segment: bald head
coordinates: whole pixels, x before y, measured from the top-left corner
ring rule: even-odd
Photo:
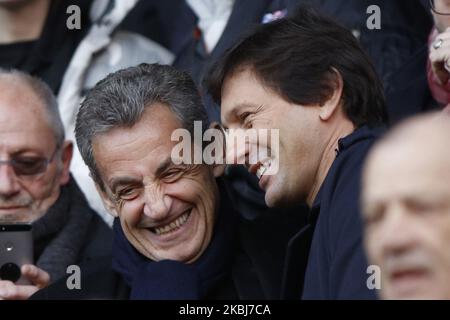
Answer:
[[[59,196],[61,186],[67,184],[70,178],[69,169],[72,153],[72,146],[70,142],[64,141],[64,133],[55,98],[47,85],[37,79],[18,71],[8,71],[0,70],[0,216],[0,222],[32,222],[42,217],[55,202]]]
[[[437,161],[444,164],[450,159],[450,148],[448,148],[450,135],[450,114],[438,112],[412,118],[404,122],[394,129],[382,139],[372,151],[372,157],[388,156],[387,153],[394,152],[399,155],[405,157],[404,151],[417,153],[418,158],[430,161]]]
[[[0,68],[0,104],[1,112],[5,112],[7,108],[11,108],[23,110],[23,112],[30,112],[35,114],[37,118],[41,119],[46,121],[53,132],[58,145],[62,145],[64,138],[64,130],[58,108],[57,102],[55,97],[48,85],[43,82],[39,79],[17,70],[7,70]]]
[[[381,267],[382,277],[382,297],[387,299],[412,298],[423,298],[450,299],[450,215],[450,115],[442,113],[434,113],[417,117],[403,123],[388,134],[374,147],[368,157],[364,171],[362,204],[365,224],[365,242],[370,262]]]

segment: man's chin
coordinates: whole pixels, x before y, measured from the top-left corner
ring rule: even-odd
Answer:
[[[273,188],[268,187],[267,191],[265,193],[265,201],[266,205],[270,208],[274,208],[279,207],[283,205],[283,201],[282,197],[280,197],[278,193],[273,190]]]
[[[28,207],[16,207],[12,208],[0,208],[0,222],[3,223],[27,223],[32,222],[32,216]]]
[[[179,261],[187,264],[191,264],[200,258],[204,252],[206,248],[199,243],[195,241],[191,242],[192,241],[188,241],[180,246],[175,247],[169,252],[165,256],[167,257],[164,259]]]
[[[163,248],[155,249],[154,245],[146,239],[142,242],[143,248],[140,243],[139,246],[135,246],[138,251],[143,255],[149,259],[153,261],[157,261],[168,260],[177,261],[188,264],[193,262],[197,260],[203,253],[205,249],[195,245],[193,247],[189,240],[185,240],[184,242],[177,244],[167,248]]]
[[[419,291],[415,292],[412,292],[407,294],[399,295],[388,295],[383,296],[384,301],[385,300],[443,300],[443,297],[439,297],[433,292],[424,292]]]
[[[199,257],[200,256],[197,252],[197,254],[191,253],[182,253],[182,254],[175,252],[170,252],[160,255],[151,255],[145,254],[150,260],[157,261],[169,260],[176,261],[188,264],[195,262]]]
[[[399,281],[390,284],[390,287],[387,293],[387,299],[402,300],[418,300],[443,299],[444,297],[443,290],[439,290],[442,284],[437,282],[431,277],[426,275],[415,278],[417,279],[412,278]]]

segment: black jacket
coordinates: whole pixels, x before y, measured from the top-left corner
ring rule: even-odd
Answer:
[[[367,288],[367,263],[363,248],[362,237],[363,230],[360,215],[359,200],[362,166],[369,149],[375,140],[382,133],[382,129],[370,129],[366,127],[362,127],[346,137],[339,140],[339,148],[336,152],[336,157],[317,195],[310,213],[308,225],[298,232],[289,243],[287,256],[283,289],[283,298],[290,299],[342,299],[376,299],[376,292]]]

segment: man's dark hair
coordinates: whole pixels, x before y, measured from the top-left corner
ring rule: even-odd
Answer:
[[[213,66],[207,81],[207,86],[215,101],[220,104],[223,85],[227,77],[242,68],[249,68],[263,84],[267,86],[289,102],[302,105],[323,104],[331,95],[335,87],[336,70],[343,78],[343,111],[357,128],[364,125],[375,126],[387,123],[387,114],[385,106],[383,88],[370,59],[351,32],[327,17],[320,15],[310,8],[300,7],[295,14],[268,24],[258,26],[254,31],[242,39],[233,47]]]
[[[203,131],[207,126],[208,121],[205,109],[201,100],[200,95],[192,79],[187,73],[179,71],[169,65],[149,64],[141,64],[134,67],[130,67],[111,74],[99,82],[89,91],[81,105],[77,116],[75,130],[76,141],[82,157],[88,167],[95,182],[103,189],[104,185],[94,159],[92,142],[95,137],[117,128],[130,128],[142,118],[144,111],[150,108],[156,103],[161,103],[168,107],[180,121],[180,125],[194,136],[194,121],[201,121]]]

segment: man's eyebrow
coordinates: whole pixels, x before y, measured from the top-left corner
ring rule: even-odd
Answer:
[[[233,107],[230,111],[226,113],[224,117],[221,120],[221,121],[224,125],[224,127],[226,127],[225,124],[229,121],[233,119],[238,117],[238,113],[240,109],[247,109],[252,108],[252,109],[256,107],[257,106],[249,102],[243,102],[235,105]]]
[[[118,186],[123,185],[139,183],[141,182],[140,180],[132,177],[122,176],[118,176],[120,177],[114,177],[109,180],[109,184],[111,185],[111,189],[114,193],[116,191],[115,190]],[[171,157],[170,156],[164,160],[158,167],[156,170],[155,176],[159,176],[173,164]]]
[[[113,177],[110,181],[111,188],[112,192],[115,192],[117,187],[121,185],[124,185],[131,184],[139,182],[139,180],[135,178],[123,176],[124,177]]]
[[[159,176],[166,171],[169,167],[173,165],[173,162],[170,156],[169,156],[162,162],[161,162],[156,170],[155,175],[157,177]]]
[[[35,150],[31,148],[27,147],[19,149],[13,151],[12,154],[14,156],[20,155],[26,153],[34,153],[39,156],[41,155],[42,151],[38,150]]]

